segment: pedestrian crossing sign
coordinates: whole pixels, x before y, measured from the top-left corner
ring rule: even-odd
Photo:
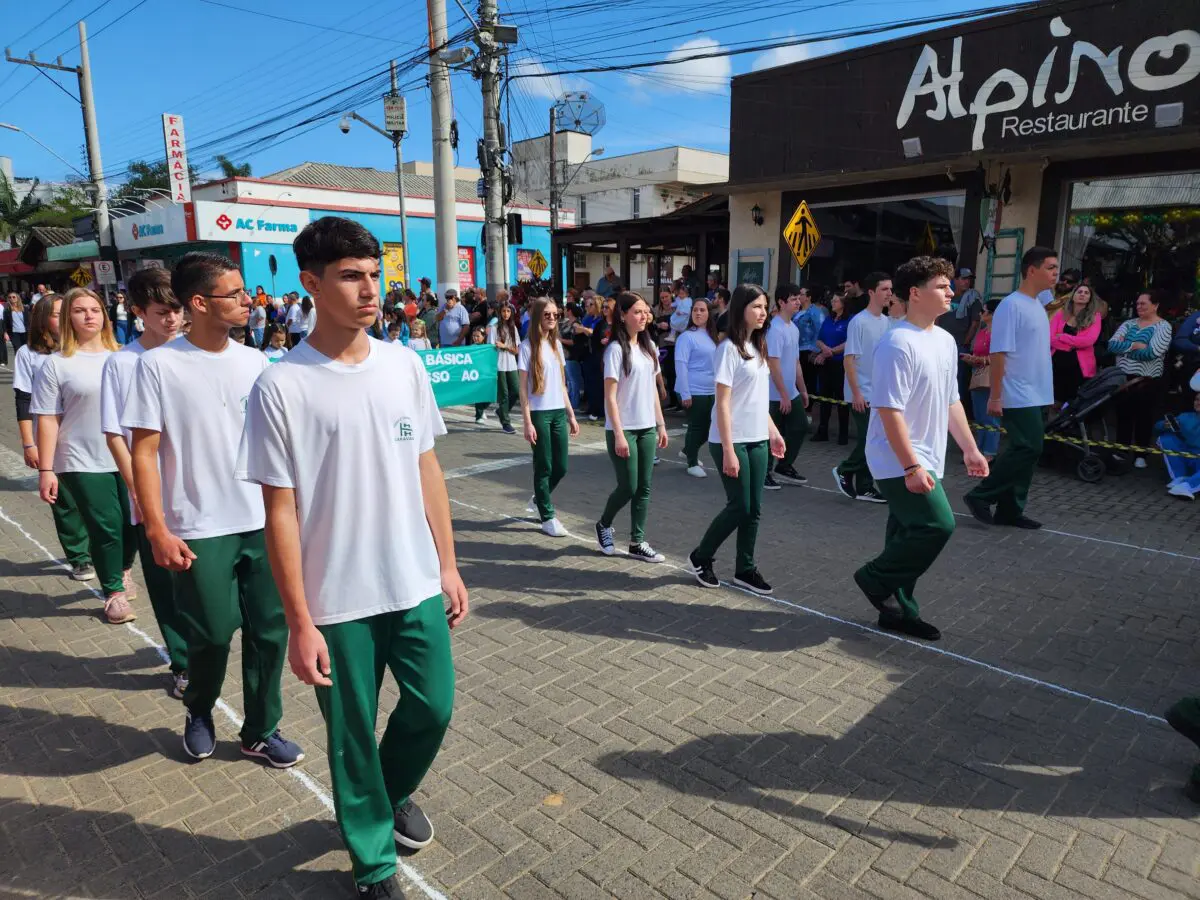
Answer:
[[[82,265],[73,271],[69,277],[71,281],[79,287],[84,287],[91,283],[93,279],[91,273],[86,270]]]
[[[535,278],[540,279],[548,267],[548,262],[540,250],[535,250],[529,262],[529,267]]]
[[[821,235],[811,211],[806,202],[802,201],[795,211],[788,224],[783,231],[783,235],[799,267],[804,268],[821,240]]]

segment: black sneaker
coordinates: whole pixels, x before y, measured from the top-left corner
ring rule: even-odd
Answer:
[[[829,439],[828,433],[819,430],[809,438],[810,442],[827,442]]]
[[[1043,527],[1041,523],[1026,516],[1020,515],[1014,520],[1010,522],[997,523],[1021,529],[1030,530],[1036,530]]]
[[[643,541],[636,544],[631,543],[628,548],[628,555],[645,562],[658,563],[665,561],[665,556],[657,552],[647,542]]]
[[[596,522],[595,529],[598,544],[600,551],[606,555],[610,556],[615,553],[614,528],[610,527],[606,527],[600,522]]]
[[[802,485],[807,483],[807,478],[799,473],[791,466],[777,465],[774,471],[775,480],[788,484]]]
[[[856,492],[854,487],[852,478],[848,476],[844,476],[839,473],[838,467],[834,467],[832,473],[839,492],[849,499],[856,499]]]
[[[989,525],[996,524],[989,504],[981,500],[972,497],[970,493],[964,496],[963,500],[969,511],[977,520],[984,524]]]
[[[421,849],[428,846],[433,841],[434,831],[432,824],[417,804],[409,798],[394,814],[394,834],[396,841],[402,845],[411,849]]]
[[[1168,709],[1165,715],[1166,722],[1180,734],[1200,746],[1200,722],[1193,721],[1198,707],[1195,700],[1185,699],[1177,702]]]
[[[855,499],[868,502],[875,503],[886,504],[887,500],[883,496],[875,487],[872,487],[856,495]]]
[[[932,641],[940,640],[941,634],[937,628],[919,618],[908,618],[896,613],[884,611],[879,615],[878,625],[880,629],[904,634],[921,640]]]
[[[403,898],[404,896],[394,876],[369,884],[364,884],[357,885],[357,897],[366,900],[379,900],[379,898]]]
[[[511,424],[507,424],[502,427],[503,432],[510,435],[516,433],[515,428]]]
[[[702,587],[709,588],[718,588],[720,585],[719,579],[715,576],[712,561],[701,562],[696,559],[694,551],[688,555],[689,566],[692,573]]]
[[[185,751],[191,758],[199,760],[209,758],[215,750],[215,728],[211,714],[203,715],[193,715],[189,710],[186,714],[183,738],[183,746]]]
[[[882,595],[871,592],[865,587],[858,571],[856,571],[853,576],[855,583],[873,606],[882,614],[890,612],[887,607],[887,602],[890,598],[890,595]]]
[[[776,481],[771,473],[767,473],[764,482],[764,490],[773,491],[781,490],[781,485]]]
[[[241,742],[241,751],[243,755],[261,759],[273,767],[278,769],[289,768],[300,762],[306,757],[299,745],[283,737],[278,729],[264,739],[249,743]]]
[[[764,595],[769,595],[773,593],[772,587],[762,578],[756,568],[742,573],[735,573],[734,579],[734,583],[757,594]]]

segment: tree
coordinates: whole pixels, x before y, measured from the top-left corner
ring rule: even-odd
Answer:
[[[238,165],[232,162],[229,158],[222,154],[217,154],[214,159],[222,171],[224,178],[246,177],[250,177],[252,173],[251,166],[248,162]]]
[[[143,161],[137,161],[130,164],[127,170],[129,177],[112,196],[113,204],[134,199],[143,199],[147,193],[157,190],[170,193],[171,188],[167,164],[165,160],[160,162],[150,163]],[[196,170],[189,165],[189,180],[193,184],[197,181]]]
[[[11,246],[16,246],[27,238],[31,227],[38,223],[36,217],[44,205],[35,195],[39,182],[36,178],[28,195],[18,200],[14,186],[4,173],[0,173],[0,240],[8,240]]]
[[[85,183],[69,183],[56,188],[51,199],[47,202],[42,203],[41,207],[34,215],[32,224],[71,227],[76,219],[89,214],[93,206],[90,197],[90,186]]]

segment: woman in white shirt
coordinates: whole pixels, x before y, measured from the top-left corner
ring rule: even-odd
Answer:
[[[579,428],[574,412],[566,401],[565,360],[561,344],[558,339],[558,308],[551,298],[540,298],[531,304],[528,338],[521,343],[518,354],[519,389],[524,421],[524,436],[533,448],[534,492],[533,503],[540,517],[542,531],[549,536],[562,537],[568,533],[558,519],[551,498],[551,493],[567,472],[568,438],[578,436]]]
[[[687,462],[687,474],[701,479],[707,476],[699,461],[699,451],[708,438],[715,399],[714,362],[718,336],[717,321],[707,299],[699,298],[694,301],[686,330],[677,338],[675,353],[676,379],[675,388],[687,413],[687,427],[683,455]]]
[[[60,483],[66,484],[81,513],[90,538],[92,556],[105,598],[104,611],[109,623],[118,624],[136,619],[129,602],[134,587],[129,571],[136,553],[136,535],[131,522],[129,497],[101,429],[101,385],[104,362],[118,348],[103,304],[95,293],[86,289],[73,289],[64,298],[60,320],[61,346],[45,363],[34,385],[30,411],[38,417],[39,493],[44,501],[53,505],[58,499]]]
[[[519,352],[520,338],[515,311],[511,303],[505,302],[499,308],[496,319],[488,324],[486,334],[487,342],[497,347],[497,414],[505,434],[516,434],[510,419],[510,411],[517,404],[520,394],[518,381],[517,358]]]
[[[631,557],[656,564],[665,560],[644,539],[650,499],[655,450],[666,448],[668,439],[657,388],[659,369],[657,349],[647,329],[653,317],[649,306],[641,296],[630,291],[616,296],[617,308],[614,323],[615,340],[609,343],[604,356],[604,375],[607,448],[618,480],[595,528],[600,551],[609,556],[615,552],[613,523],[618,512],[628,503],[631,507],[631,528],[628,552]]]
[[[266,299],[265,295],[254,299],[251,310],[248,325],[250,329],[255,348],[265,349],[265,332],[267,321],[267,312]]]
[[[767,296],[760,286],[744,283],[734,291],[730,305],[728,337],[718,346],[715,357],[716,402],[714,419],[709,433],[710,451],[721,475],[728,503],[709,526],[699,545],[689,556],[690,567],[702,586],[716,588],[720,583],[712,567],[717,550],[730,535],[737,531],[737,548],[734,583],[757,594],[769,594],[773,591],[756,569],[754,558],[768,454],[781,459],[786,445],[769,415],[769,375],[764,327],[768,317]]]

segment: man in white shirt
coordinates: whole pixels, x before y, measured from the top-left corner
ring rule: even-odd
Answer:
[[[183,748],[194,759],[208,758],[216,747],[212,710],[221,695],[233,634],[241,628],[243,709],[241,752],[280,769],[294,765],[305,757],[300,748],[278,732],[282,711],[280,679],[287,651],[287,625],[267,560],[261,492],[235,478],[236,461],[250,388],[269,363],[263,353],[228,339],[229,329],[246,326],[251,298],[235,263],[213,253],[187,253],[178,262],[171,278],[173,293],[191,310],[192,324],[186,339],[172,341],[141,355],[120,424],[133,432],[133,479],[156,563],[176,573],[176,597],[187,623],[189,684],[182,699],[186,708]]]
[[[776,313],[768,320],[766,335],[769,373],[769,409],[771,418],[785,441],[785,453],[777,460],[768,454],[764,490],[781,490],[780,482],[796,485],[806,484],[807,479],[794,468],[794,462],[807,436],[809,421],[806,409],[809,397],[800,362],[800,331],[791,320],[799,308],[799,297],[791,291],[791,285],[780,285],[775,292]]]
[[[951,307],[953,265],[944,259],[922,256],[904,263],[895,272],[896,295],[906,307],[906,318],[881,338],[875,352],[870,401],[871,409],[866,454],[870,472],[890,508],[883,552],[854,573],[855,582],[879,613],[878,627],[924,640],[939,640],[940,630],[921,619],[915,592],[916,582],[934,562],[954,531],[955,519],[942,485],[948,430],[962,450],[969,476],[987,476],[988,462],[978,450],[957,393],[958,348],[953,336],[933,323]]]
[[[444,348],[465,344],[470,332],[470,315],[459,299],[458,292],[452,288],[447,290],[445,297],[445,305],[438,314],[440,346]]]
[[[457,567],[447,491],[433,440],[445,431],[421,358],[401,344],[375,341],[364,332],[378,312],[380,246],[362,225],[339,217],[322,217],[307,225],[293,244],[303,284],[320,310],[316,331],[258,380],[251,394],[239,462],[239,475],[261,486],[267,513],[267,541],[291,633],[289,663],[297,677],[314,687],[327,727],[328,755],[338,822],[350,855],[359,898],[393,896],[397,842],[416,850],[432,842],[433,827],[411,797],[435,759],[451,717],[455,681],[449,632],[467,616],[468,596]],[[400,700],[378,745],[375,736],[378,699],[385,665],[399,684]],[[382,486],[362,477],[366,472],[389,472]]]
[[[1056,250],[1035,247],[1024,253],[1021,264],[1022,280],[1018,290],[1004,298],[994,314],[991,326],[989,415],[1000,416],[1007,435],[1003,452],[992,463],[990,476],[963,498],[970,512],[981,522],[1035,530],[1042,525],[1024,514],[1029,489],[1044,443],[1043,408],[1054,403],[1049,323],[1038,295],[1056,286],[1059,266]]]
[[[892,325],[886,311],[894,300],[892,279],[886,273],[875,272],[865,277],[861,283],[868,296],[868,306],[852,318],[848,327],[844,355],[844,398],[851,401],[851,414],[856,432],[856,443],[849,456],[833,469],[836,487],[847,498],[879,503],[887,502],[875,487],[866,458],[866,445],[870,419],[869,403],[874,353],[879,342]]]

